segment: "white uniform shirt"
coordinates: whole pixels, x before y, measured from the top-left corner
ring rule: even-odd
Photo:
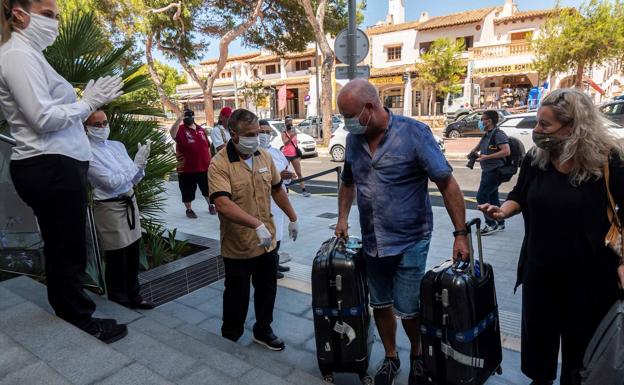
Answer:
[[[276,228],[276,240],[280,242],[283,238],[284,224],[284,219],[285,215],[283,211],[279,208],[273,199],[271,199],[271,212],[273,215]],[[279,172],[281,172],[288,168],[289,162],[280,150],[272,147],[265,150],[272,156],[274,164]],[[283,183],[282,188],[286,189]]]
[[[44,154],[60,154],[82,161],[88,161],[90,157],[89,143],[84,133],[83,123],[91,113],[90,108],[84,101],[77,101],[77,96],[73,86],[58,74],[46,60],[41,51],[23,35],[18,32],[13,32],[11,38],[0,47],[0,111],[10,126],[12,135],[16,142],[11,159],[15,160],[24,159]]]
[[[211,131],[210,136],[211,142],[215,149],[225,144],[230,140],[231,136],[229,130],[225,129],[222,125],[216,125]],[[225,138],[225,141],[222,139]]]
[[[88,179],[90,184],[93,188],[93,196],[94,200],[103,200],[115,198],[129,191],[144,177],[145,173],[136,166],[128,154],[124,145],[120,142],[107,140],[102,142],[89,138],[89,142],[91,146],[92,156],[88,171]]]

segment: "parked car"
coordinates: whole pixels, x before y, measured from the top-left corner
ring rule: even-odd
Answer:
[[[624,125],[624,100],[619,100],[615,101],[606,103],[599,107],[600,111],[604,114],[606,118],[620,125]]]
[[[322,138],[322,132],[321,134],[322,126],[322,117],[312,116],[305,119],[296,126],[302,133],[315,137],[317,136]],[[336,130],[343,121],[342,116],[340,115],[332,115],[332,132]]]
[[[537,124],[537,111],[522,114],[512,115],[497,126],[506,133],[510,140],[517,140],[520,144],[522,156],[524,156],[529,149],[535,145],[532,138],[532,132]],[[611,134],[617,138],[624,139],[624,127],[616,123],[608,121],[607,125],[608,129]]]
[[[479,130],[478,123],[485,110],[480,110],[461,117],[456,121],[447,125],[444,132],[444,136],[448,138],[457,138],[469,136],[482,136],[483,132]],[[511,114],[506,110],[496,110],[499,114],[499,121],[505,120],[504,119]]]
[[[302,153],[303,157],[314,157],[318,155],[316,148],[316,141],[310,136],[306,134],[301,132],[298,128],[295,128],[297,135],[298,145]],[[283,121],[279,120],[268,120],[269,124],[273,130],[273,138],[271,142],[271,146],[279,149],[283,147],[283,143],[281,135],[285,129],[285,125]]]
[[[332,134],[329,144],[329,150],[332,161],[339,162],[343,162],[345,158],[346,140],[348,133],[344,128],[344,123]],[[440,148],[442,152],[445,152],[444,140],[438,136],[434,135],[434,137]]]

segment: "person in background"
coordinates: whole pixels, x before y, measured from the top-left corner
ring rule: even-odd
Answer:
[[[108,140],[110,129],[106,114],[102,111],[96,111],[85,121],[85,128],[91,146],[92,156],[88,172],[88,180],[93,189],[94,216],[100,247],[105,253],[106,268],[105,273],[106,288],[109,299],[129,308],[153,309],[155,305],[142,299],[138,278],[140,258],[141,226],[139,212],[133,186],[139,183],[144,176],[150,151],[150,141],[143,145],[139,144],[134,162],[129,156],[122,142]]]
[[[60,76],[46,60],[43,51],[53,44],[59,33],[59,11],[55,0],[2,0],[0,15],[2,34],[0,49],[0,114],[5,117],[16,144],[11,155],[10,174],[18,195],[34,211],[44,243],[45,264],[48,299],[57,316],[106,343],[117,341],[127,335],[127,326],[119,324],[114,320],[93,318],[95,304],[85,292],[81,276],[85,273],[87,252],[86,240],[88,193],[87,172],[91,155],[89,143],[84,131],[83,123],[92,112],[114,100],[122,94],[123,81],[119,76],[109,76],[89,81],[84,90],[82,98],[78,100],[74,86]]]
[[[485,134],[477,145],[471,152],[471,156],[478,155],[476,161],[480,162],[480,167],[482,171],[481,179],[476,198],[479,204],[483,204],[488,203],[496,206],[500,206],[499,189],[501,182],[498,176],[497,169],[505,165],[505,158],[511,154],[508,136],[501,130],[496,128],[499,118],[498,112],[493,110],[487,110],[482,114],[481,119],[478,124],[481,131],[485,131]],[[486,236],[506,229],[504,220],[498,221],[485,217],[486,224],[481,230],[481,235]]]
[[[212,152],[214,156],[215,154],[223,148],[224,148],[227,143],[231,137],[229,130],[227,129],[228,125],[228,121],[232,113],[232,108],[226,106],[221,109],[218,119],[218,122],[212,130],[210,134]]]
[[[559,355],[561,358],[560,385],[581,384],[579,369],[583,369],[583,357],[587,346],[602,319],[617,300],[621,298],[620,288],[624,285],[624,263],[604,241],[610,226],[607,210],[610,205],[604,171],[609,170],[609,185],[621,219],[624,205],[624,169],[622,143],[610,135],[600,112],[586,94],[574,89],[559,89],[546,96],[537,113],[538,124],[533,131],[533,140],[536,146],[527,153],[522,163],[517,184],[501,207],[487,203],[477,206],[485,215],[496,220],[502,220],[521,213],[524,219],[525,233],[519,260],[517,286],[522,285],[522,309],[521,370],[533,381],[531,385],[551,385],[557,374]]]
[[[195,198],[195,194],[198,187],[209,205],[209,192],[207,174],[208,168],[211,161],[211,157],[209,149],[209,141],[204,128],[195,123],[193,110],[185,109],[182,116],[171,126],[170,133],[176,144],[176,155],[178,162],[177,166],[179,186],[182,196],[182,200],[186,209],[186,217],[193,219],[199,218],[192,208],[192,203]],[[208,208],[212,211],[212,207]]]
[[[277,286],[276,274],[278,261],[276,251],[275,228],[270,209],[271,198],[275,200],[278,207],[283,210],[290,220],[288,228],[290,237],[295,240],[298,233],[297,216],[282,185],[282,179],[270,155],[259,147],[259,128],[257,116],[245,109],[235,110],[229,120],[229,126],[232,136],[225,149],[217,154],[209,170],[209,180],[212,192],[210,198],[216,205],[220,222],[221,251],[225,268],[225,288],[223,296],[223,322],[221,330],[223,337],[236,342],[242,335],[249,305],[250,281],[254,284],[254,301],[256,321],[253,327],[253,341],[271,350],[277,351],[285,349],[284,342],[275,335],[271,326]]]
[[[259,138],[260,148],[265,150],[270,154],[277,169],[280,173],[281,178],[284,183],[296,177],[294,173],[288,170],[289,162],[280,150],[271,147],[272,133],[273,132],[267,120],[260,120],[259,123],[260,129]],[[279,256],[279,251],[283,237],[284,213],[277,205],[273,199],[271,201],[271,211],[276,229],[276,233],[277,247],[275,251]],[[284,272],[290,271],[290,268],[278,263],[277,279],[284,278]]]
[[[282,152],[294,168],[298,178],[303,178],[301,166],[302,153],[298,146],[296,130],[293,125],[293,121],[291,117],[287,116],[285,119],[285,130],[282,134],[282,141],[284,145],[282,149]],[[312,194],[306,191],[305,182],[301,181],[300,185],[303,197],[308,197]]]
[[[345,117],[345,128],[348,132],[346,159],[339,194],[339,217],[335,232],[336,237],[348,238],[348,217],[357,192],[357,200],[371,305],[379,334],[385,350],[385,358],[374,378],[375,385],[393,385],[401,364],[396,345],[397,318],[400,318],[411,345],[408,385],[419,385],[428,383],[424,370],[420,334],[420,285],[426,270],[426,263],[433,227],[433,215],[428,190],[428,181],[432,180],[441,192],[454,229],[453,259],[468,259],[469,254],[463,195],[452,173],[452,169],[443,155],[428,126],[410,118],[395,115],[381,105],[378,90],[369,82],[359,79],[347,83],[338,95],[337,101],[340,112]]]

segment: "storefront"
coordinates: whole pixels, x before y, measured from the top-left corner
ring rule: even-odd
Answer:
[[[523,63],[519,64],[511,64],[474,68],[472,72],[472,82],[480,87],[480,96],[479,100],[481,108],[520,108],[528,105],[532,89],[539,86],[539,80],[537,72],[533,70],[531,63]]]

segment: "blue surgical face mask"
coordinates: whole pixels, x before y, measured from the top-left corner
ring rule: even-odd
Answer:
[[[272,137],[270,134],[262,133],[260,133],[259,136],[259,142],[260,148],[267,149],[271,147],[271,143]]]
[[[479,120],[478,123],[478,127],[480,131],[484,131],[485,130],[485,126],[483,122],[484,121]]]
[[[361,112],[357,117],[349,118],[345,118],[345,130],[353,134],[357,135],[361,135],[365,133],[372,118],[372,115],[371,115],[367,124],[362,126],[359,121],[361,115],[364,110],[364,107]]]

